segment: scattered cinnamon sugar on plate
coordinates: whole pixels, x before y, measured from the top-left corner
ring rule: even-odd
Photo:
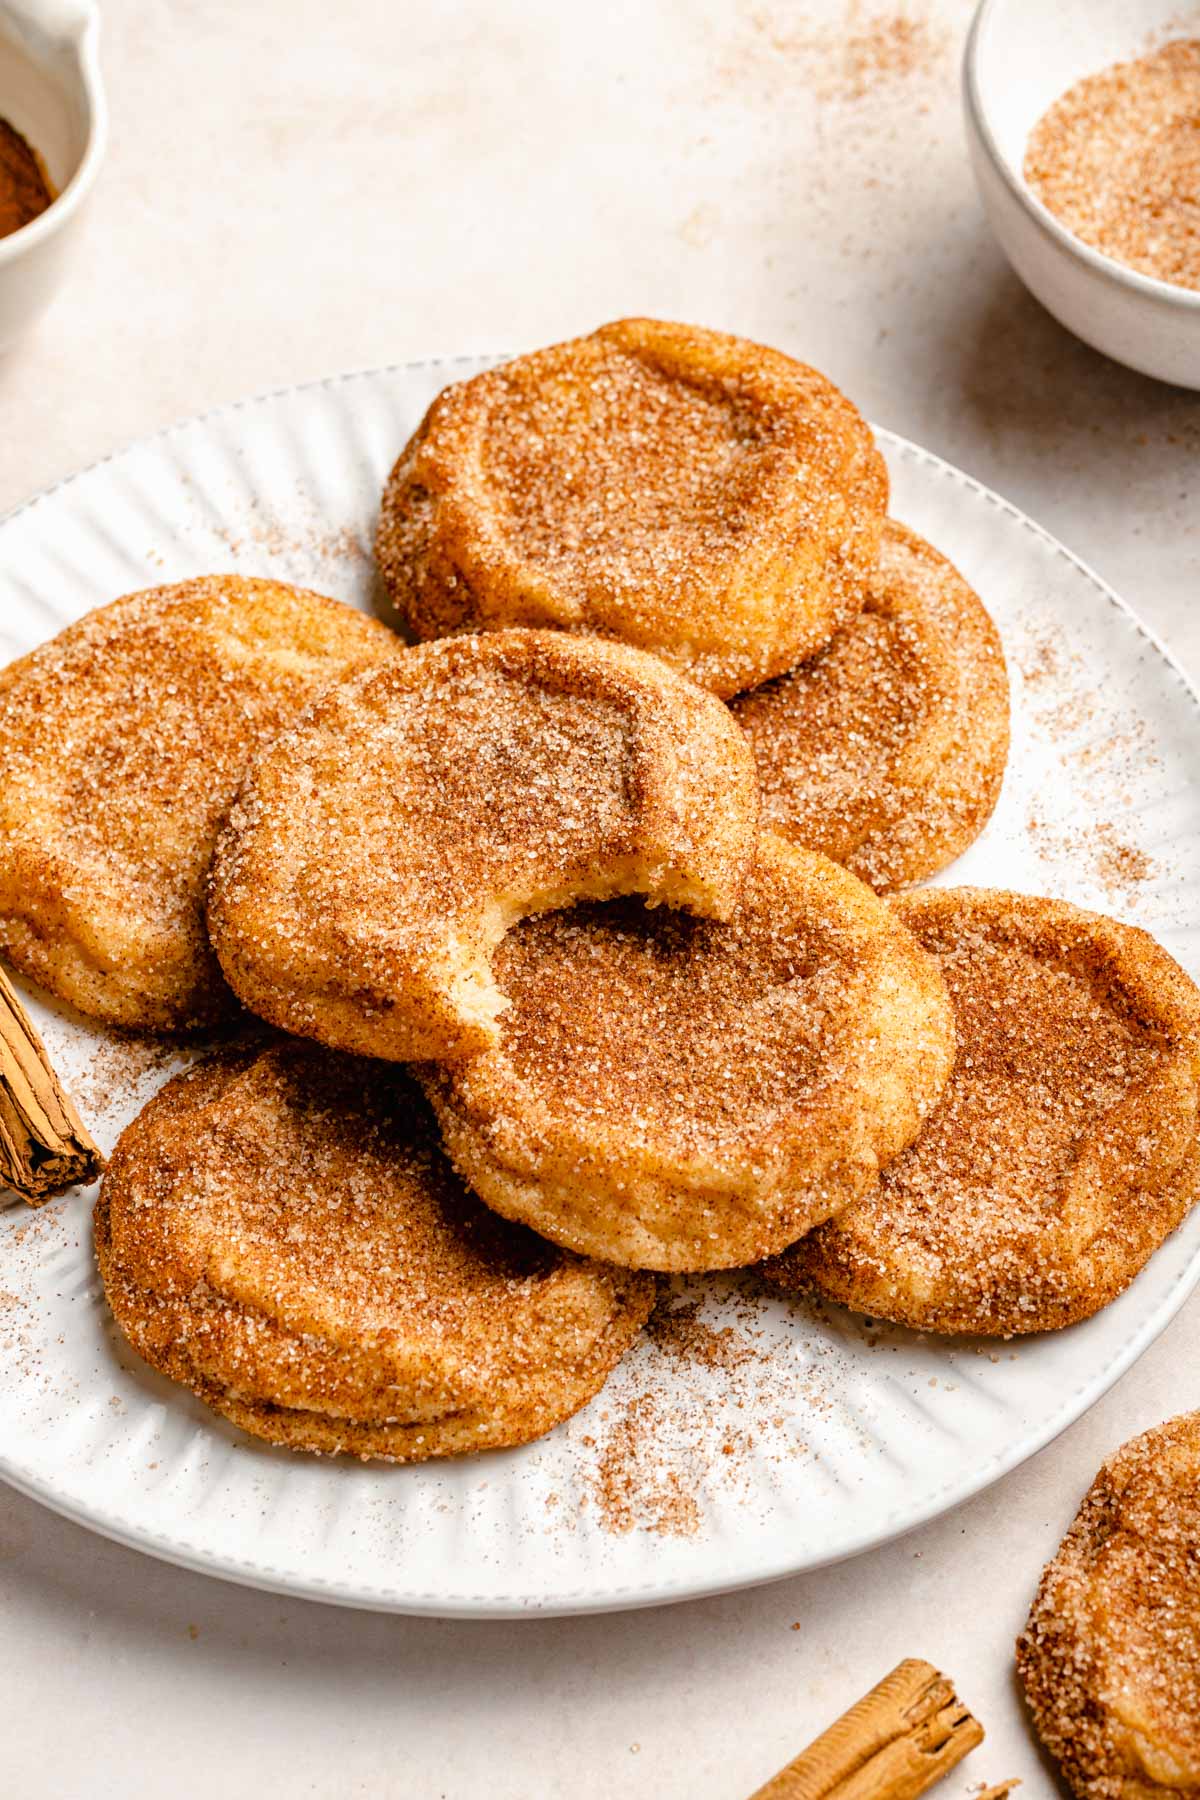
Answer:
[[[113,1030],[107,1039],[98,1041],[92,1054],[71,1083],[74,1096],[90,1117],[103,1117],[134,1106],[159,1084],[158,1078],[193,1059],[194,1051],[172,1040]]]
[[[1144,796],[1158,789],[1167,777],[1149,720],[1130,708],[1114,684],[1097,684],[1088,677],[1084,660],[1065,625],[1048,622],[1041,610],[1024,614],[1006,637],[1020,717],[1013,731],[1021,767],[1012,773],[1022,789],[1022,836],[1045,874],[1039,882],[1023,882],[1031,891],[1070,892],[1077,901],[1096,910],[1139,913],[1167,873]]]
[[[809,1432],[836,1403],[822,1367],[823,1352],[808,1339],[808,1314],[801,1308],[794,1317],[765,1297],[753,1273],[704,1278],[678,1277],[665,1287],[640,1343],[615,1373],[598,1408],[591,1408],[579,1430],[583,1495],[604,1533],[620,1536],[636,1530],[663,1537],[692,1537],[704,1532],[713,1500],[735,1494],[742,1504],[770,1508],[773,1472],[813,1453]]]
[[[638,1526],[666,1535],[693,1536],[701,1527],[700,1505],[694,1492],[689,1491],[687,1471],[664,1460],[661,1453],[663,1419],[660,1406],[650,1393],[642,1393],[631,1403],[611,1431],[596,1468],[595,1495],[603,1523],[608,1531],[623,1532]]]
[[[704,1368],[730,1371],[743,1367],[754,1358],[755,1352],[749,1340],[732,1326],[715,1327],[702,1320],[699,1302],[686,1302],[674,1307],[658,1306],[652,1315],[647,1328],[651,1340],[658,1350],[683,1368],[690,1364]]]
[[[1114,822],[1103,820],[1087,826],[1063,829],[1051,825],[1035,811],[1030,814],[1027,824],[1028,835],[1049,867],[1065,864],[1076,870],[1081,868],[1089,872],[1110,902],[1135,899],[1138,887],[1151,880],[1157,870],[1153,859],[1135,844],[1122,839]]]

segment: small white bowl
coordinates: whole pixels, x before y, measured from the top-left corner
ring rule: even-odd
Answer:
[[[99,169],[107,133],[107,113],[97,58],[98,12],[91,0],[0,0],[0,112],[41,155],[58,196],[47,210],[22,228],[0,239],[0,352],[8,348],[40,315],[60,283],[77,238],[85,203]]]
[[[1180,0],[994,0],[981,0],[967,41],[963,71],[963,99],[970,154],[980,194],[994,232],[1018,275],[1038,300],[1070,331],[1117,361],[1166,381],[1200,390],[1200,292],[1184,289],[1125,267],[1076,239],[1032,193],[1021,175],[1029,133],[1053,101],[1084,76],[1145,53],[1158,40],[1200,34],[1200,6],[1181,9]]]

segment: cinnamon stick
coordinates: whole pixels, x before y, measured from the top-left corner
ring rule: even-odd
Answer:
[[[906,1659],[753,1796],[750,1800],[915,1800],[983,1740],[983,1729],[957,1698],[951,1683],[927,1662]]]
[[[72,1186],[92,1181],[102,1168],[103,1159],[51,1065],[29,1017],[4,974],[0,970],[0,1188],[10,1188],[35,1206]]]

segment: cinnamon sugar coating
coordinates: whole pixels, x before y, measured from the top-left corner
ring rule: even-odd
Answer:
[[[1147,933],[1059,901],[986,890],[946,889],[908,893],[893,902],[900,917],[941,965],[954,1007],[959,1047],[950,1086],[918,1139],[885,1172],[879,1188],[796,1246],[767,1271],[783,1286],[808,1286],[871,1315],[926,1330],[1007,1335],[1062,1327],[1094,1314],[1127,1286],[1200,1195],[1197,1125],[1200,1072],[1200,992]]]
[[[384,492],[376,549],[383,580],[400,617],[418,639],[516,624],[596,632],[655,652],[722,696],[756,685],[810,655],[858,611],[878,547],[888,494],[885,465],[859,412],[824,376],[778,351],[698,327],[630,318],[445,388],[400,456]]]
[[[1033,192],[1070,232],[1087,245],[1140,273],[1194,291],[1200,290],[1200,37],[1169,41],[1144,57],[1110,66],[1075,83],[1045,113],[1030,134],[1022,171]]]
[[[630,1267],[701,1270],[744,1265],[780,1248],[875,1185],[880,1166],[910,1141],[939,1096],[953,1057],[953,1026],[938,967],[868,888],[830,861],[764,833],[740,908],[729,922],[698,921],[622,902],[529,919],[506,937],[495,958],[496,979],[509,1000],[497,1048],[463,1063],[420,1071],[453,1162],[487,1204],[565,1246]]]
[[[209,1061],[168,1083],[123,1133],[109,1166],[95,1216],[97,1255],[116,1320],[139,1355],[249,1433],[292,1448],[409,1461],[529,1441],[572,1414],[594,1394],[639,1331],[653,1303],[654,1282],[575,1258],[494,1217],[464,1189],[443,1158],[420,1092],[395,1068],[341,1057],[295,1041],[251,1048]]]
[[[179,1029],[210,1022],[235,1007],[205,936],[202,905],[204,880],[216,835],[252,753],[297,717],[317,690],[344,673],[398,653],[397,639],[385,626],[338,602],[279,583],[213,575],[135,594],[94,611],[0,672],[0,948],[15,968],[86,1013],[110,1023],[146,1029]]]
[[[1017,1644],[1017,1666],[1035,1726],[1079,1800],[1173,1800],[1200,1793],[1200,1413],[1192,1412],[1133,1439],[1104,1464],[1057,1554],[1045,1570],[1025,1629]]]
[[[753,848],[757,801],[751,754],[725,706],[657,659],[624,645],[557,633],[514,630],[408,648],[384,666],[333,689],[255,760],[216,852],[208,913],[210,933],[228,981],[248,1006],[277,1025],[340,1048],[399,1060],[466,1054],[493,1044],[503,999],[490,975],[490,953],[516,918],[579,898],[632,892],[720,917],[733,911]]]
[[[932,874],[966,849],[984,827],[999,797],[1009,743],[1008,679],[998,632],[975,593],[941,554],[909,528],[889,519],[885,527],[879,563],[868,582],[865,607],[815,656],[769,684],[737,697],[731,708],[750,741],[759,774],[763,825],[838,860],[879,891],[902,886]]]

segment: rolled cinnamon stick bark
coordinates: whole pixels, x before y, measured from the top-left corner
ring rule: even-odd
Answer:
[[[983,1729],[957,1698],[952,1684],[928,1663],[913,1659],[903,1662],[754,1795],[750,1800],[914,1800],[983,1740]]]
[[[104,1160],[51,1065],[32,1023],[4,974],[0,970],[0,1189],[10,1188],[35,1206],[72,1186],[92,1181],[102,1168]]]

